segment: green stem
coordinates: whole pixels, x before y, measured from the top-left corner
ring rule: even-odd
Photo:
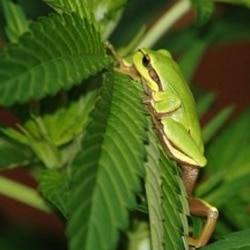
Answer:
[[[49,206],[48,205],[35,189],[26,186],[22,184],[2,176],[0,176],[0,194],[4,195],[8,197],[21,202],[38,209],[43,211],[44,212],[50,213],[52,212]]]
[[[190,0],[180,0],[169,9],[152,27],[152,28],[148,30],[146,35],[143,37],[142,41],[138,44],[137,49],[147,47],[145,48],[153,47],[151,46],[157,42],[161,37],[164,34],[172,27],[174,23],[178,20],[190,9],[191,5]]]

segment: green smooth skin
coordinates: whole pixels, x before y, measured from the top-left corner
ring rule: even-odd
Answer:
[[[141,49],[133,55],[133,64],[141,78],[149,98],[149,104],[154,115],[161,125],[161,139],[164,143],[172,157],[178,162],[194,166],[202,167],[206,165],[206,159],[203,154],[204,148],[202,140],[200,127],[196,111],[196,107],[193,96],[186,81],[182,75],[178,66],[172,58],[169,52],[165,50],[161,50],[155,51],[147,49]],[[157,78],[153,77],[157,74]]]

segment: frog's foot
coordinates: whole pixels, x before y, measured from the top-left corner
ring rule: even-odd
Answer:
[[[215,227],[219,214],[217,209],[206,202],[202,200],[192,197],[189,198],[189,202],[190,210],[191,214],[198,216],[207,217],[207,220],[205,225],[199,238],[193,238],[189,237],[188,240],[189,245],[193,246],[196,248],[202,247],[202,246],[206,245],[210,238],[215,228]]]
[[[215,228],[215,227],[219,214],[218,210],[203,200],[196,198],[192,195],[199,172],[199,167],[195,167],[188,165],[184,165],[186,166],[182,166],[182,179],[188,196],[188,200],[190,211],[190,213],[196,216],[203,217],[207,217],[207,220],[205,225],[202,231],[200,236],[197,238],[193,238],[189,237],[188,239],[189,245],[193,246],[196,248],[202,247],[202,246],[206,245],[210,238]]]

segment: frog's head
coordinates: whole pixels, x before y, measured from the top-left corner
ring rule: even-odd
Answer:
[[[161,81],[156,70],[154,66],[155,60],[157,60],[158,59],[154,56],[157,56],[154,51],[147,49],[139,49],[133,56],[133,64],[141,78],[142,78],[143,82],[147,87],[150,91],[157,92],[162,91],[162,86]]]

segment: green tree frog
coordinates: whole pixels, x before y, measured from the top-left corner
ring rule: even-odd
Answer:
[[[137,78],[139,77],[143,84],[147,95],[145,101],[148,105],[151,114],[155,123],[162,144],[168,155],[178,163],[182,168],[182,178],[187,192],[189,205],[191,213],[197,216],[204,216],[208,218],[199,238],[188,237],[189,244],[197,248],[205,245],[209,240],[214,230],[218,215],[217,209],[204,201],[193,196],[193,191],[198,175],[200,168],[205,166],[207,161],[204,155],[204,148],[202,140],[200,127],[196,111],[196,107],[194,99],[190,89],[183,76],[177,64],[172,58],[169,52],[165,50],[161,50],[155,51],[147,49],[141,49],[133,54],[133,68]]]

